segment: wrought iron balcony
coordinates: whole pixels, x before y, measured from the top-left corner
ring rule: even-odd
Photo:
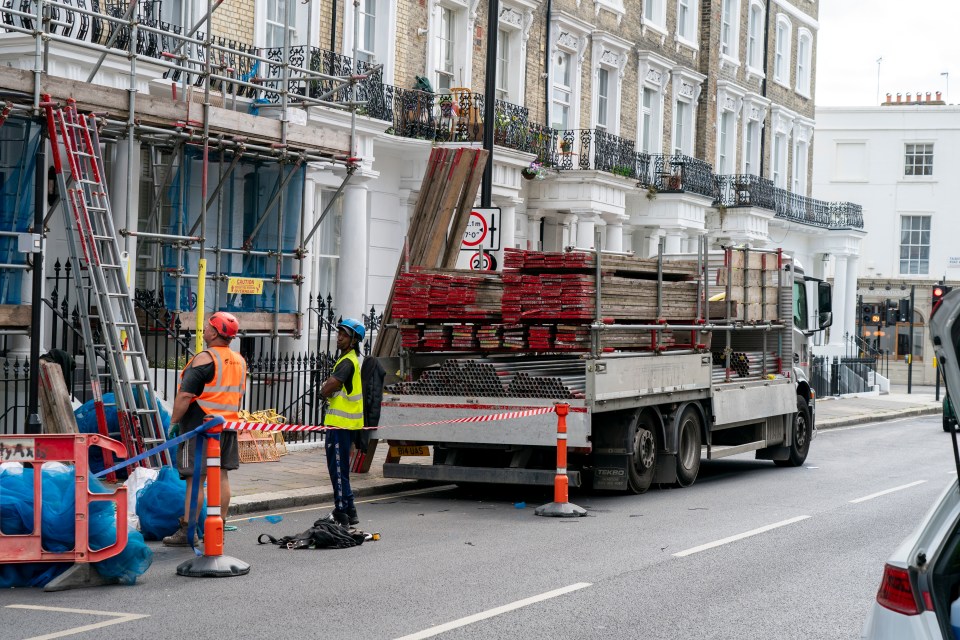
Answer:
[[[627,178],[644,181],[649,172],[650,158],[646,153],[636,150],[634,142],[609,133],[602,129],[570,129],[558,131],[556,146],[552,150],[552,165],[559,170],[593,170],[602,171]]]
[[[367,106],[363,111],[367,116],[392,123],[387,132],[401,137],[422,139],[437,142],[482,142],[484,127],[484,95],[462,91],[445,94],[439,94],[369,82],[368,87]],[[530,121],[527,108],[500,100],[495,101],[494,142],[498,146],[536,154],[538,161],[546,163],[555,144],[557,131]]]
[[[739,174],[716,176],[717,197],[713,205],[727,208],[746,207],[758,207],[775,212],[776,217],[797,223],[831,229],[863,229],[862,206],[847,202],[827,202],[797,194],[775,186],[770,179],[752,175]]]
[[[658,192],[673,193],[694,193],[712,198],[716,198],[716,186],[711,165],[702,160],[681,154],[655,154],[651,156],[652,162],[652,173],[648,185],[654,187]]]

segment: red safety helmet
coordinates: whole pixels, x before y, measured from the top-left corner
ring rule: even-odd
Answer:
[[[239,323],[236,317],[232,314],[220,311],[211,315],[209,319],[210,325],[222,336],[226,338],[232,338],[236,336],[239,330]]]

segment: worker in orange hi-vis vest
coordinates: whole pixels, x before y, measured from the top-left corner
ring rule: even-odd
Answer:
[[[221,416],[227,421],[239,421],[239,411],[246,384],[247,366],[242,356],[228,347],[239,331],[239,323],[234,315],[224,312],[217,312],[211,315],[204,328],[203,336],[207,349],[195,355],[187,364],[181,374],[181,380],[172,411],[170,437],[198,428],[207,416]],[[221,518],[226,520],[231,496],[227,471],[239,468],[239,452],[236,431],[223,431],[221,435],[221,505],[208,505],[208,511],[219,510]],[[190,440],[179,445],[176,458],[176,466],[182,479],[189,480],[194,472],[194,442]],[[189,546],[187,527],[190,493],[189,486],[185,498],[184,515],[176,532],[162,540],[165,546]],[[206,460],[203,461],[201,487],[206,477]]]

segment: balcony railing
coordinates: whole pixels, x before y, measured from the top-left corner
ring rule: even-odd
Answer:
[[[716,198],[716,186],[711,166],[703,160],[680,154],[653,154],[652,159],[652,172],[650,183],[658,192],[673,193],[683,192],[694,193],[712,198]]]
[[[778,218],[802,224],[832,229],[863,228],[862,206],[847,202],[828,202],[800,195],[775,186],[771,180],[753,175],[738,174],[716,176],[715,180],[717,192],[715,205],[728,208],[745,207],[757,207],[773,211]]]
[[[636,150],[634,142],[609,133],[602,129],[570,129],[557,131],[557,142],[553,150],[552,164],[559,170],[597,170],[636,180],[642,180],[649,172],[649,155]]]

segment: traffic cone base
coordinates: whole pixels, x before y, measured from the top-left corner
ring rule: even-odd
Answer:
[[[247,575],[251,569],[249,564],[235,558],[223,555],[209,556],[204,555],[190,559],[177,566],[177,575],[191,577],[229,577]]]
[[[540,506],[535,509],[535,515],[549,517],[584,517],[588,515],[586,510],[570,502],[553,502]]]

